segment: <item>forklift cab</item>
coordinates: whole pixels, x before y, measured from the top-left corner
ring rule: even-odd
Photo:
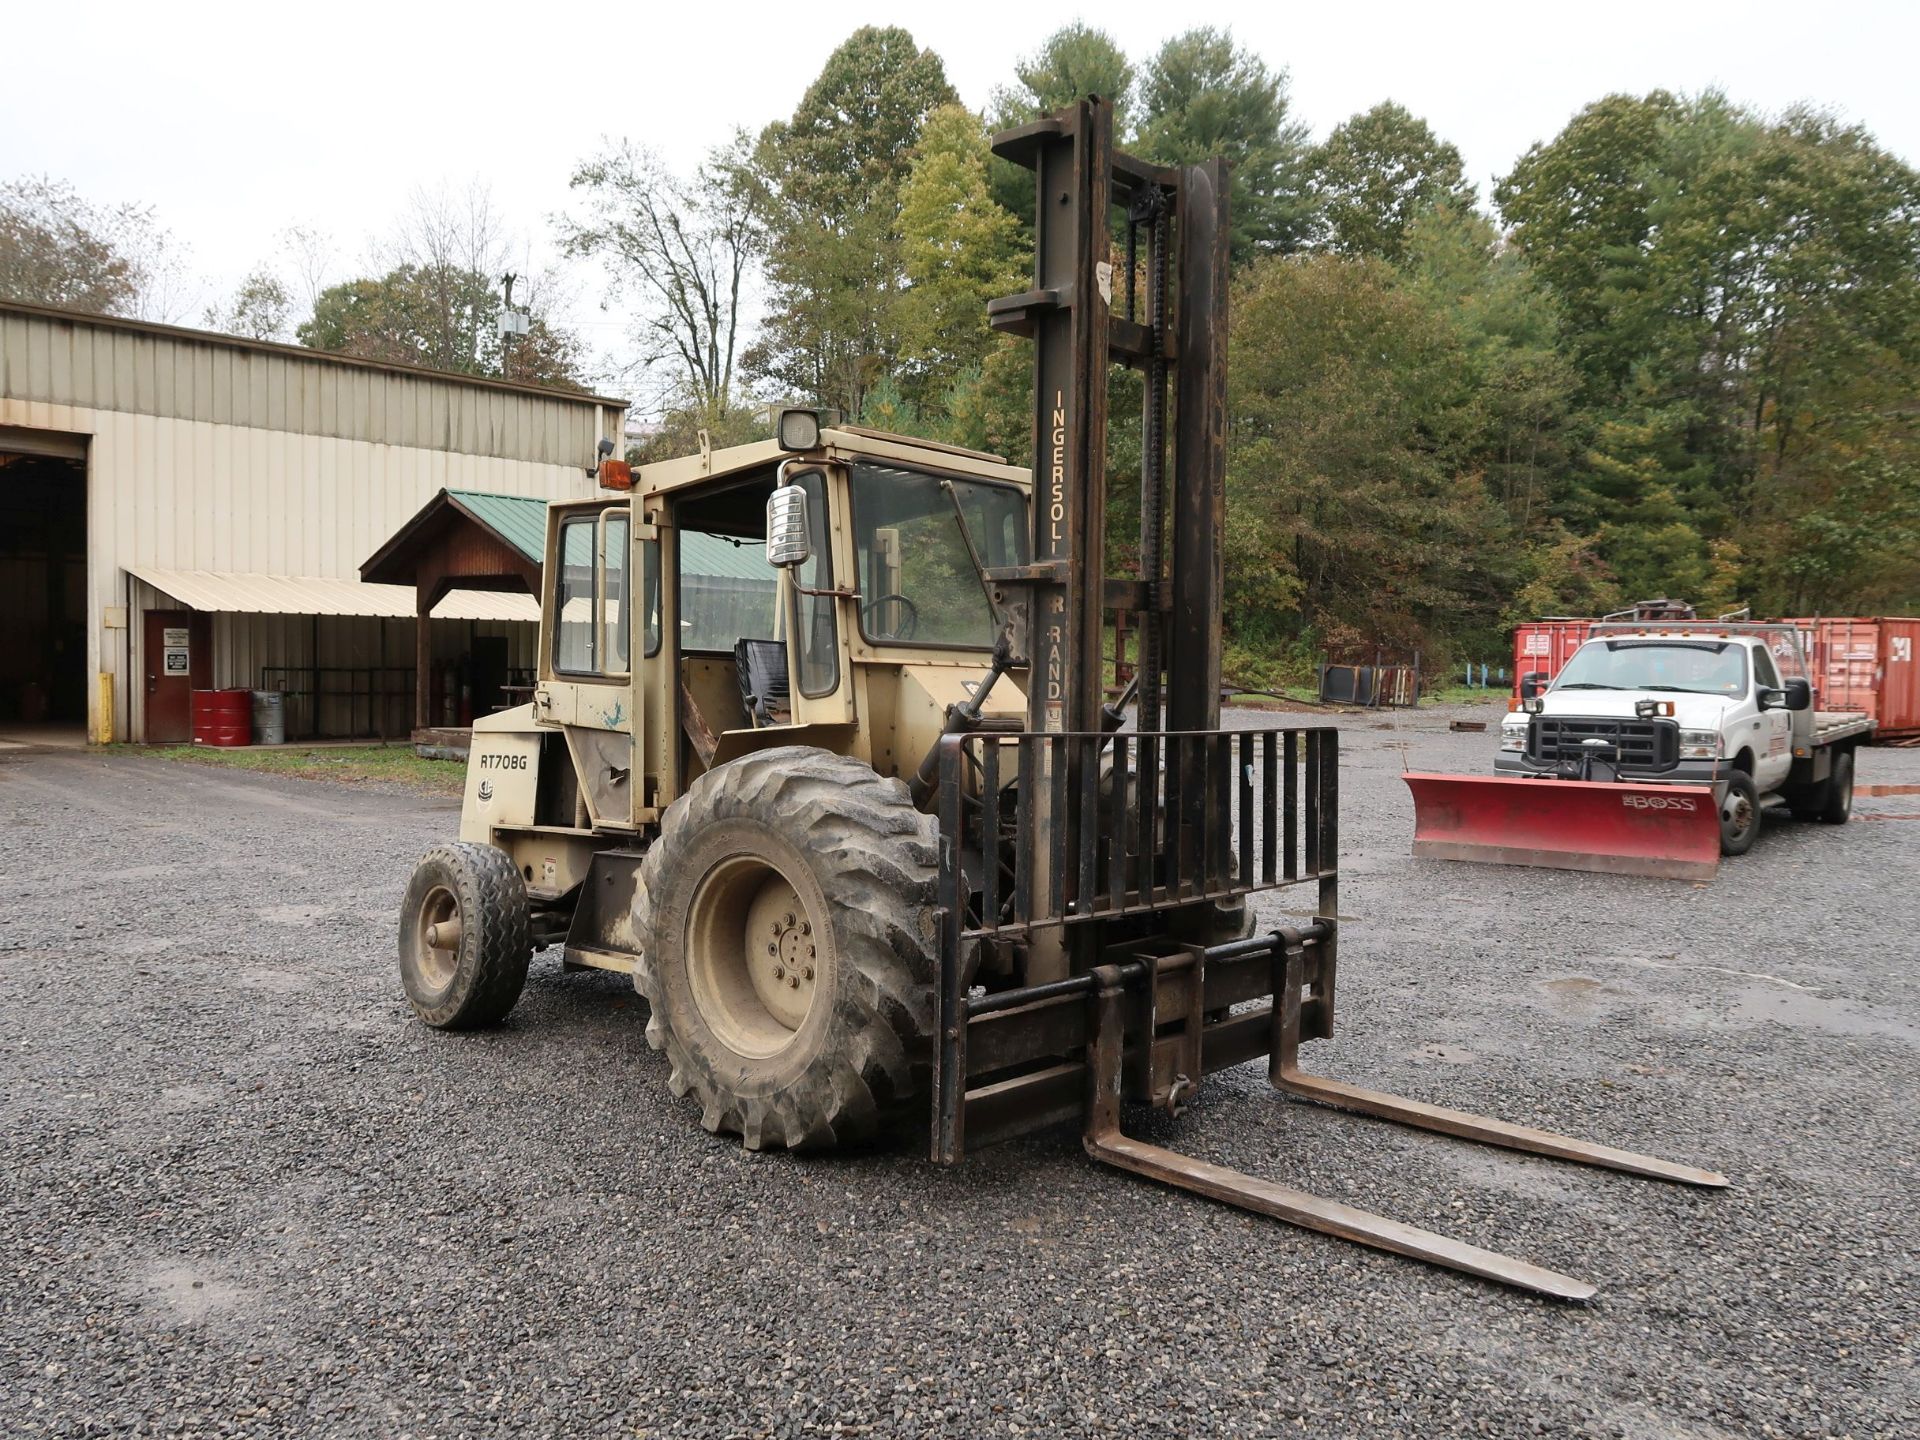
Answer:
[[[583,779],[581,828],[642,828],[705,771],[754,750],[795,743],[860,755],[886,774],[917,765],[947,704],[964,696],[989,665],[997,625],[969,546],[988,567],[1024,564],[1029,546],[1027,474],[986,457],[894,437],[828,433],[810,451],[794,455],[771,441],[647,467],[630,493],[550,506],[540,667],[531,718],[542,730],[562,732]]]

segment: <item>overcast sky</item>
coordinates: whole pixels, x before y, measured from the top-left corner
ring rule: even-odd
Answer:
[[[1718,88],[1767,111],[1809,100],[1865,125],[1893,152],[1920,162],[1920,90],[1912,75],[1920,43],[1920,0],[1867,3],[1654,3],[1474,5],[1385,1],[1347,6],[1109,1],[1082,10],[980,0],[921,7],[750,3],[463,5],[358,4],[147,4],[12,5],[3,26],[9,61],[0,90],[0,179],[44,172],[103,202],[143,201],[184,244],[210,296],[274,254],[277,235],[296,222],[332,235],[343,279],[418,187],[482,180],[540,256],[571,165],[608,135],[634,138],[686,166],[740,125],[753,129],[790,112],[830,51],[860,23],[901,23],[940,54],[964,100],[977,109],[1049,31],[1082,15],[1105,28],[1138,60],[1189,25],[1220,24],[1289,75],[1293,112],[1318,134],[1386,97],[1406,105],[1459,147],[1482,194],[1530,143],[1552,136],[1580,106],[1610,91]],[[598,315],[591,272],[578,274],[570,314],[596,350],[617,349],[618,325]]]

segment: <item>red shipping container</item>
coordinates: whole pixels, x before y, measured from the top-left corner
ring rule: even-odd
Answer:
[[[192,740],[195,745],[234,747],[249,745],[252,739],[252,692],[248,689],[192,691]]]
[[[1897,617],[1822,617],[1789,621],[1802,631],[1813,677],[1817,708],[1829,711],[1864,712],[1876,721],[1876,739],[1900,738],[1920,734],[1920,630],[1920,619]]]
[[[1566,617],[1556,617],[1539,621],[1523,623],[1516,627],[1514,643],[1514,697],[1519,698],[1520,677],[1529,674],[1541,674],[1550,682],[1586,639],[1595,620]]]

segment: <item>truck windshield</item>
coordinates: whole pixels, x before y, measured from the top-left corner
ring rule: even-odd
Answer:
[[[852,467],[852,497],[862,632],[873,643],[989,649],[995,640],[992,614],[941,477],[895,466],[859,462]],[[951,482],[983,565],[991,567],[1025,564],[1030,542],[1025,494],[1013,485],[955,478]]]
[[[1608,640],[1588,643],[1571,658],[1551,687],[1552,691],[1601,689],[1606,690],[1666,691],[1732,696],[1744,694],[1747,684],[1747,665],[1744,646],[1725,642],[1654,642],[1631,640]]]

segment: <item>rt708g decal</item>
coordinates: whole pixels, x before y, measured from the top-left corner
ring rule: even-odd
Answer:
[[[1645,810],[1668,810],[1692,812],[1697,811],[1697,803],[1693,798],[1681,797],[1647,796],[1630,795],[1622,797],[1623,807]]]

